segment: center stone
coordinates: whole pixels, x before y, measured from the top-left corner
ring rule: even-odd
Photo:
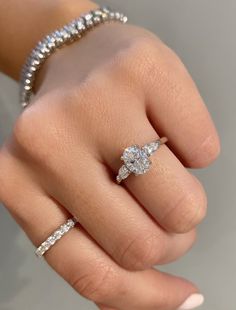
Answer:
[[[139,147],[138,145],[136,145],[126,148],[123,154],[122,158],[127,168],[133,173],[139,175],[137,174],[142,174],[146,173],[149,169],[151,164],[151,162],[146,152]]]

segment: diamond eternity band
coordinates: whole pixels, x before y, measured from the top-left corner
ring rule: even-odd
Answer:
[[[38,247],[35,252],[36,256],[41,257],[59,240],[68,232],[75,226],[76,222],[77,222],[75,218],[70,218],[72,219],[68,219],[66,223],[62,225],[55,231]]]

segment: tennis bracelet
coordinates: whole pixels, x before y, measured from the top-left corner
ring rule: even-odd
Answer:
[[[128,20],[127,16],[121,13],[112,11],[112,10],[106,7],[102,7],[91,11],[83,15],[61,28],[48,35],[40,41],[38,43],[31,53],[23,67],[21,74],[20,83],[20,101],[23,108],[29,105],[30,100],[33,93],[34,84],[36,76],[41,67],[46,60],[52,54],[58,49],[64,46],[80,39],[90,30],[94,28],[99,25],[109,21],[117,21],[125,24]]]

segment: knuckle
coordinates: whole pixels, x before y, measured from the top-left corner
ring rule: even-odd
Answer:
[[[175,76],[177,72],[184,71],[185,73],[185,68],[183,64],[180,59],[175,52],[168,47],[157,38],[153,36],[145,36],[134,42],[133,46],[130,49],[130,54],[128,58],[134,61],[134,69],[137,74],[142,78],[146,80],[153,82],[158,78],[166,79],[174,74]]]
[[[119,75],[121,73],[125,80],[130,77],[135,85],[145,91],[156,87],[157,82],[164,84],[170,85],[169,89],[175,89],[176,92],[181,92],[181,87],[180,78],[188,76],[187,70],[180,59],[177,54],[153,35],[147,34],[133,40],[133,41],[127,49],[117,55],[115,59],[115,68],[117,68]]]
[[[44,164],[53,162],[55,158],[55,152],[49,151],[53,149],[58,150],[63,129],[60,129],[59,121],[63,122],[61,121],[58,111],[51,106],[48,108],[45,101],[45,107],[37,106],[38,103],[35,103],[35,106],[31,106],[26,109],[19,117],[16,122],[13,128],[13,133],[12,133],[14,145],[16,146],[17,154],[29,160]]]
[[[135,56],[136,63],[138,64],[142,63],[143,67],[142,69],[145,69],[149,71],[151,69],[153,70],[155,65],[157,64],[157,53],[158,51],[156,41],[151,37],[148,36],[140,38],[138,40],[134,42],[132,47],[131,48],[130,53],[130,57],[131,57]]]
[[[157,67],[157,54],[158,50],[157,45],[158,40],[150,35],[144,35],[134,39],[130,42],[128,46],[119,52],[114,58],[112,62],[112,67],[114,71],[119,73],[119,75],[121,71],[123,77],[131,77],[136,82],[143,82],[143,80],[150,76]]]
[[[99,113],[101,116],[106,110],[109,100],[107,100],[108,94],[108,89],[112,88],[112,83],[108,72],[104,69],[99,68],[89,75],[83,83],[83,84],[66,92],[66,96],[65,100],[66,102],[70,101],[71,105],[71,111],[74,112],[79,110],[81,114],[83,113],[87,117],[92,120],[96,117],[94,114]],[[108,87],[104,87],[105,84]]]
[[[110,295],[114,285],[113,280],[114,276],[114,272],[113,272],[111,267],[110,266],[102,265],[104,266],[100,266],[93,272],[85,273],[85,274],[76,278],[71,281],[69,281],[72,287],[81,295],[86,298],[95,302],[104,302]]]
[[[177,233],[185,233],[191,231],[195,227],[203,220],[206,215],[207,207],[207,201],[206,196],[203,190],[199,190],[188,194],[181,197],[181,198],[175,205],[171,210],[171,211],[166,214],[163,220],[163,223],[169,231]]]
[[[37,145],[40,135],[39,121],[34,117],[33,118],[33,114],[26,110],[19,116],[13,128],[13,138],[18,148],[24,152],[29,153],[33,150],[34,150]]]
[[[164,238],[156,234],[152,233],[147,233],[147,234],[139,236],[131,240],[126,244],[125,248],[120,251],[121,255],[119,261],[121,265],[127,269],[134,270],[142,270],[154,265],[160,261],[164,255],[166,251],[166,246]]]
[[[147,75],[148,77],[151,71],[155,70],[157,57],[156,56],[157,51],[155,41],[154,39],[148,36],[144,36],[135,40],[127,50],[121,57],[121,67],[132,72],[137,78],[146,78]]]

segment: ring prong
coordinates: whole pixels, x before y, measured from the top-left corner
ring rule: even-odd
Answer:
[[[123,155],[119,158],[123,161],[124,161],[124,159]]]

